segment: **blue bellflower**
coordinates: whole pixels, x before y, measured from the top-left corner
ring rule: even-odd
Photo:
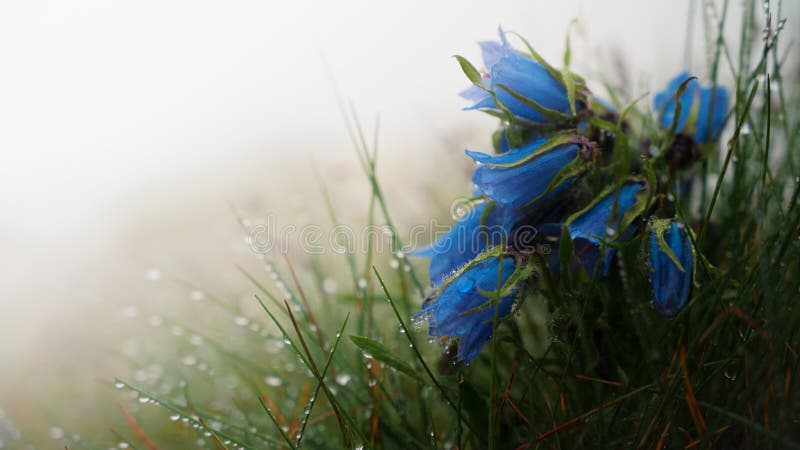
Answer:
[[[491,257],[475,264],[446,285],[438,297],[424,302],[419,313],[414,318],[415,322],[427,318],[429,322],[429,332],[430,336],[458,338],[457,359],[469,363],[478,355],[484,343],[492,337],[494,316],[493,293],[502,287],[515,270],[514,258],[506,258]],[[499,300],[498,309],[498,318],[506,317],[513,306],[516,288]],[[502,281],[498,287],[498,279]]]
[[[596,269],[604,276],[607,275],[615,252],[613,248],[606,248],[604,254],[601,250],[603,242],[617,239],[621,236],[625,237],[630,230],[620,230],[622,220],[627,211],[636,204],[636,196],[645,187],[640,183],[632,182],[626,184],[620,189],[618,197],[613,191],[586,208],[572,216],[567,222],[567,229],[573,242],[574,253],[578,266],[582,266],[590,274]],[[549,234],[553,234],[560,229],[561,224],[550,224],[542,227],[542,231]],[[558,252],[553,252],[554,264],[558,257]],[[615,201],[617,202],[614,210]]]
[[[431,258],[429,273],[431,283],[435,288],[450,274],[466,264],[491,246],[497,245],[508,236],[507,218],[502,208],[490,202],[485,202],[474,207],[445,234],[428,247],[412,251],[412,255]],[[483,217],[484,223],[481,223]]]
[[[688,82],[684,91],[680,96],[681,106],[680,115],[677,121],[676,132],[683,132],[693,136],[695,141],[699,144],[710,143],[717,139],[723,127],[729,104],[729,94],[724,87],[704,87],[694,78]],[[680,85],[691,76],[688,72],[682,72],[670,81],[665,90],[656,93],[653,99],[653,103],[661,125],[666,128],[670,128],[677,112],[677,103],[675,98]]]
[[[691,288],[694,266],[694,258],[689,238],[683,225],[671,220],[655,220],[650,231],[649,244],[650,272],[649,276],[653,292],[653,306],[658,313],[668,317],[675,317],[687,304]],[[664,246],[673,254],[671,255],[665,250]],[[659,236],[663,238],[663,243],[659,241]]]
[[[515,116],[537,124],[551,122],[538,109],[516,98],[509,90],[536,103],[542,107],[568,115],[570,114],[570,104],[565,86],[558,80],[552,76],[546,67],[528,56],[518,52],[510,46],[503,31],[499,28],[500,42],[491,41],[480,43],[484,63],[487,73],[483,78],[484,83]],[[475,103],[466,109],[480,109],[499,110],[498,106],[491,94],[476,86],[472,86],[461,93],[462,97]]]
[[[525,206],[532,206],[531,202],[544,194],[551,182],[563,168],[577,158],[581,147],[577,144],[572,143],[560,145],[536,154],[548,139],[540,138],[524,146],[510,150],[500,155],[494,156],[467,150],[467,155],[481,165],[475,172],[472,180],[479,192],[489,197],[510,211],[515,211]],[[556,193],[571,184],[574,177],[565,180],[550,193]],[[521,163],[512,167],[495,167],[499,165],[516,164]]]

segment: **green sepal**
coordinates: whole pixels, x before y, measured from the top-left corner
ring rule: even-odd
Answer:
[[[478,70],[465,58],[459,55],[454,56],[460,64],[462,70],[469,80],[476,86],[485,90],[488,90],[483,84],[482,76]]]
[[[565,42],[564,63],[564,67],[561,72],[563,85],[564,85],[567,92],[568,100],[571,113],[574,117],[577,114],[576,109],[576,81],[573,73],[569,69],[571,55],[570,28],[577,23],[577,19],[573,19],[570,23],[567,30]]]
[[[463,72],[472,83],[475,86],[485,91],[491,95],[495,103],[502,114],[496,116],[507,121],[509,125],[513,125],[515,121],[515,116],[505,104],[498,99],[495,92],[491,89],[484,85],[480,72],[465,58],[459,55],[454,55],[459,63]],[[507,134],[511,147],[515,147],[521,145],[521,139],[517,132],[513,126],[509,126]]]
[[[574,130],[565,130],[556,134],[543,144],[535,151],[521,160],[510,163],[501,164],[489,163],[483,163],[485,166],[499,168],[513,168],[524,164],[531,160],[536,158],[548,151],[565,144],[574,143],[577,141],[577,137],[574,132]]]
[[[495,246],[479,254],[473,259],[458,269],[445,279],[442,282],[436,289],[436,292],[441,292],[451,283],[465,272],[484,260],[494,257],[502,257],[505,253],[503,246]]]
[[[628,209],[619,222],[619,228],[616,236],[619,236],[633,221],[637,217],[643,213],[649,206],[652,200],[650,193],[650,185],[645,181],[634,177],[630,177],[618,186],[611,186],[605,189],[588,205],[579,211],[571,215],[564,223],[564,228],[566,228],[577,218],[593,209],[596,205],[608,196],[618,191],[618,188],[628,182],[632,182],[642,184],[644,188],[636,194],[636,202]],[[616,208],[616,197],[613,207]],[[599,239],[603,236],[597,236]],[[615,239],[608,239],[611,241]]]
[[[534,270],[530,265],[524,265],[521,267],[515,268],[515,270],[498,291],[487,290],[477,287],[477,291],[483,296],[489,299],[489,301],[483,304],[469,310],[464,311],[459,315],[465,315],[474,313],[486,308],[494,303],[495,299],[500,299],[512,294],[518,285],[526,280],[533,274]]]
[[[675,113],[673,117],[672,123],[669,131],[670,135],[674,134],[676,128],[682,111],[682,102],[680,97],[687,87],[689,82],[696,79],[697,77],[692,76],[683,81],[677,90],[674,97],[676,102],[675,107]]]
[[[576,109],[576,83],[573,74],[569,70],[565,68],[562,73],[562,75],[567,93],[570,110],[573,117],[577,114]]]
[[[575,115],[568,115],[546,107],[531,99],[515,91],[506,85],[501,83],[497,83],[497,87],[505,90],[517,100],[526,105],[535,109],[549,120],[556,122],[570,123],[570,122],[574,121]],[[573,96],[574,94],[574,85],[573,87]]]
[[[506,34],[510,34],[515,36],[521,40],[527,48],[532,58],[546,69],[552,77],[564,85],[564,82],[561,72],[548,63],[533,47],[525,38],[518,33],[511,31],[507,31]]]
[[[649,224],[656,237],[659,246],[662,250],[683,273],[685,269],[677,258],[672,250],[665,241],[664,236],[666,230],[670,228],[673,221],[672,219],[652,219]]]
[[[544,192],[519,208],[521,210],[531,206],[545,197],[567,180],[572,177],[576,177],[585,172],[587,167],[586,160],[579,155],[572,161],[563,167],[550,182]]]

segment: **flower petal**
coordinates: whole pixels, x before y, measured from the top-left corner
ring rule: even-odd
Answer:
[[[711,142],[717,138],[722,128],[728,108],[729,98],[727,90],[721,86],[717,86],[715,90],[711,87],[700,89],[699,104],[696,127],[695,141],[701,144]]]
[[[660,231],[657,226],[651,228],[649,243],[650,271],[650,280],[653,291],[653,306],[658,313],[668,317],[675,317],[687,304],[691,288],[694,266],[694,258],[689,238],[683,225],[671,220]],[[672,255],[666,252],[659,241],[659,233],[663,233],[663,240]],[[680,265],[676,264],[676,260]]]
[[[490,246],[495,245],[507,237],[506,214],[502,208],[492,205],[492,209],[486,214],[485,223],[481,225],[481,220],[489,203],[482,203],[471,210],[461,219],[445,234],[428,247],[412,251],[411,255],[431,258],[429,272],[431,284],[436,287],[450,274],[470,261]]]
[[[639,183],[627,183],[620,189],[618,199],[615,191],[610,193],[587,209],[575,216],[567,226],[573,240],[583,238],[599,245],[602,239],[613,238],[619,233],[620,223],[624,215],[636,202],[636,195],[645,187]],[[616,211],[614,221],[610,221],[613,211],[616,200]]]
[[[675,98],[681,84],[692,75],[687,72],[682,72],[672,79],[665,90],[655,94],[653,101],[655,111],[659,116],[659,121],[662,126],[666,128],[670,128],[675,117],[677,104]],[[680,97],[681,103],[681,109],[675,132],[681,132],[686,126],[690,116],[697,91],[699,90],[699,84],[696,79],[692,79],[687,85]]]
[[[494,317],[494,307],[486,302],[493,300],[480,293],[497,291],[509,278],[515,270],[514,258],[507,257],[502,259],[494,257],[478,262],[445,287],[438,298],[423,305],[415,320],[420,320],[427,317],[429,321],[429,335],[434,336],[445,336],[459,339],[458,359],[469,362],[475,358],[485,342],[492,338],[492,324]],[[508,315],[513,305],[514,293],[500,299],[498,306],[498,319]],[[475,311],[475,309],[485,305],[486,307]],[[498,287],[498,277],[501,283]]]
[[[467,155],[477,162],[483,164],[477,168],[473,176],[473,182],[480,192],[512,211],[527,205],[546,191],[551,182],[565,166],[572,162],[577,157],[580,147],[576,144],[564,144],[547,150],[520,165],[512,167],[493,167],[493,165],[512,164],[533,156],[548,139],[540,138],[523,147],[512,149],[507,152],[497,156],[493,156],[467,150]],[[570,184],[571,179],[564,182],[564,186]]]

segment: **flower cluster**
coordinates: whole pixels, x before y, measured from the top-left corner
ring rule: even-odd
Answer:
[[[654,311],[672,318],[687,305],[694,277],[694,256],[690,227],[677,221],[669,199],[675,182],[659,173],[663,170],[674,176],[676,171],[688,169],[698,156],[681,156],[680,164],[673,163],[682,147],[709,145],[719,137],[728,109],[728,93],[721,87],[703,87],[689,74],[680,74],[653,98],[663,152],[652,152],[651,139],[637,148],[627,134],[632,125],[612,107],[591,94],[584,80],[568,68],[553,68],[523,39],[527,52],[516,51],[508,42],[509,33],[499,30],[500,42],[481,42],[484,69],[479,71],[464,58],[456,57],[473,85],[460,94],[472,103],[467,109],[482,110],[501,119],[493,155],[467,149],[466,153],[477,165],[472,179],[476,195],[468,212],[447,233],[430,246],[413,254],[430,258],[430,279],[433,290],[414,319],[429,321],[429,334],[457,344],[457,360],[471,362],[494,333],[498,322],[509,317],[540,270],[548,270],[556,277],[566,271],[597,280],[610,275],[618,247],[645,232]]]

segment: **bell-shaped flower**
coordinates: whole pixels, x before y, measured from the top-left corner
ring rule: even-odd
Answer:
[[[429,274],[432,286],[436,287],[448,276],[490,247],[498,244],[507,238],[509,229],[508,224],[509,220],[503,208],[493,202],[484,202],[472,208],[443,235],[428,247],[412,251],[411,255],[431,258]]]
[[[694,257],[690,241],[684,225],[673,220],[662,219],[653,221],[650,226],[649,243],[649,276],[653,294],[653,307],[659,313],[668,317],[674,317],[685,307],[688,301],[692,284],[694,265]]]
[[[574,266],[582,267],[590,273],[597,269],[601,275],[607,275],[615,250],[610,247],[604,247],[604,242],[617,240],[626,236],[630,233],[630,224],[643,208],[634,206],[642,204],[639,193],[646,193],[644,184],[637,182],[628,182],[622,186],[620,191],[610,190],[582,210],[572,215],[564,224],[572,240],[573,246]],[[562,224],[550,224],[542,227],[542,231],[552,235],[561,228]],[[553,252],[553,258],[557,258],[557,252]]]
[[[475,172],[472,180],[479,192],[487,196],[510,211],[516,211],[524,207],[531,206],[547,194],[555,193],[572,184],[578,173],[583,170],[582,161],[579,157],[582,148],[579,138],[567,135],[560,135],[553,139],[539,138],[524,146],[510,150],[505,153],[494,156],[467,150],[467,155],[480,165]]]
[[[429,335],[458,339],[457,359],[469,363],[478,355],[484,343],[491,339],[494,327],[495,312],[497,308],[497,318],[502,319],[511,312],[517,287],[505,285],[515,271],[515,263],[513,258],[492,256],[474,263],[446,284],[439,294],[425,300],[420,311],[413,319],[418,322],[427,318],[429,322]],[[495,309],[495,302],[499,295],[499,299]]]
[[[654,109],[658,115],[658,120],[662,127],[671,128],[674,120],[676,124],[675,132],[693,136],[695,143],[702,144],[712,142],[718,138],[724,124],[729,104],[729,93],[724,87],[701,86],[699,82],[686,72],[682,72],[670,81],[665,89],[655,94],[653,100]],[[682,93],[678,94],[680,86],[688,80]],[[680,100],[680,111],[678,111],[678,103],[676,97]]]
[[[480,42],[483,60],[486,71],[482,79],[485,89],[477,86],[472,86],[461,93],[462,97],[474,103],[466,109],[490,110],[498,114],[501,110],[496,101],[503,104],[515,116],[529,122],[538,123],[546,123],[553,122],[555,117],[568,117],[573,113],[568,93],[560,73],[545,63],[513,49],[508,42],[504,31],[499,28],[500,42]],[[586,96],[583,83],[577,83],[576,98],[582,99]],[[583,100],[575,104],[576,109],[583,108]]]

